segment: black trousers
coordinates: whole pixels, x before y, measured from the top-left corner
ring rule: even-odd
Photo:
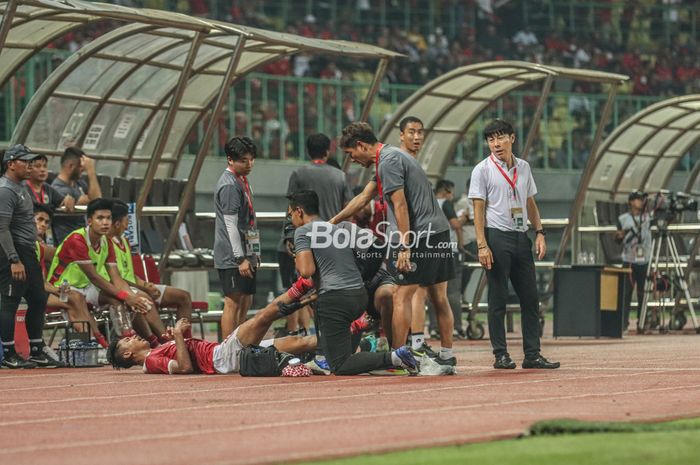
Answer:
[[[623,266],[631,269],[631,273],[629,276],[629,281],[625,289],[624,301],[625,319],[625,326],[629,326],[629,316],[631,308],[631,301],[633,289],[636,285],[637,303],[637,321],[640,318],[641,308],[644,296],[644,291],[648,264],[634,264],[626,262],[623,262]]]
[[[488,319],[489,333],[494,355],[498,356],[507,353],[505,321],[506,307],[508,295],[508,281],[510,280],[519,299],[521,308],[521,321],[524,353],[526,357],[533,357],[539,354],[540,349],[539,328],[539,307],[534,260],[532,249],[532,242],[525,232],[507,232],[492,228],[486,228],[486,238],[488,245],[492,252],[494,261],[491,270],[487,270],[488,292]]]
[[[393,366],[391,359],[391,353],[387,352],[374,353],[370,352],[362,352],[356,353],[358,339],[353,340],[349,325],[362,314],[367,303],[367,294],[364,287],[358,289],[331,291],[326,292],[320,295],[317,301],[316,311],[318,326],[318,336],[321,347],[332,372],[337,375],[354,375],[380,369],[385,369]]]
[[[7,343],[14,341],[15,316],[22,297],[26,300],[28,307],[25,322],[29,340],[41,340],[45,317],[47,295],[44,289],[44,280],[34,247],[15,244],[16,249],[20,259],[25,268],[26,281],[17,281],[12,278],[10,264],[6,256],[0,252],[0,339]]]

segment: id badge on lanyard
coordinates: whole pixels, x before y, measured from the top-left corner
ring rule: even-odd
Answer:
[[[635,257],[636,255],[637,262],[644,262],[644,248],[641,243],[637,243],[635,247]]]
[[[513,179],[511,179],[505,171],[501,167],[492,154],[491,156],[491,160],[510,186],[512,195],[510,197],[510,201],[511,205],[517,205],[517,166],[513,171]],[[525,227],[525,216],[523,207],[512,206],[510,209],[512,224],[515,230],[523,230]]]
[[[258,229],[253,228],[246,231],[246,256],[254,256],[260,259],[261,253],[260,238]]]

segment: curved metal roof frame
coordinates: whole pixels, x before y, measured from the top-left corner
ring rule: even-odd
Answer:
[[[534,122],[538,120],[550,89],[552,79],[559,77],[585,81],[618,84],[628,79],[628,76],[591,70],[573,69],[542,65],[519,61],[493,61],[465,66],[454,70],[430,82],[417,91],[403,103],[381,129],[379,135],[380,141],[399,140],[399,122],[405,116],[410,114],[421,119],[427,129],[423,148],[418,157],[429,177],[438,178],[443,176],[456,146],[481,112],[492,103],[511,91],[536,81],[546,80]],[[521,156],[526,157],[534,134],[531,129]]]
[[[628,194],[635,190],[654,192],[664,188],[668,183],[678,162],[700,138],[700,94],[695,94],[666,100],[653,104],[630,117],[617,127],[603,142],[592,169],[590,182],[585,186],[587,191],[585,205],[591,205],[592,201],[607,196],[608,200],[626,202]],[[688,188],[692,187],[699,171],[695,168],[688,182]]]
[[[404,55],[374,46],[337,40],[322,40],[191,17],[159,10],[138,9],[77,0],[69,2],[49,0],[11,0],[0,6],[3,14],[0,26],[0,64],[4,57],[13,67],[0,67],[0,79],[4,79],[39,49],[71,29],[102,19],[120,20],[129,23],[93,41],[60,65],[41,86],[20,118],[12,139],[28,143],[38,152],[57,155],[66,144],[78,143],[97,159],[133,161],[149,162],[137,203],[137,212],[141,212],[164,153],[172,172],[190,128],[210,111],[211,121],[217,119],[223,107],[228,90],[235,81],[262,64],[300,52],[309,52],[380,60],[360,118],[366,119],[390,59]],[[209,124],[190,174],[178,215],[164,251],[165,257],[174,243],[177,229],[190,205],[198,175],[208,150],[215,125]]]
[[[629,193],[635,190],[654,192],[666,187],[670,180],[676,167],[682,158],[700,139],[700,93],[674,98],[655,103],[631,116],[616,128],[603,142],[594,163],[586,171],[582,183],[586,193],[584,201],[573,207],[574,213],[578,216],[585,209],[594,210],[596,200],[604,200],[626,202]],[[686,183],[686,190],[698,195],[699,191],[694,188],[700,174],[700,160],[693,168]],[[690,255],[692,264],[686,268],[686,278],[696,264],[694,259],[700,249],[700,235],[697,235]]]

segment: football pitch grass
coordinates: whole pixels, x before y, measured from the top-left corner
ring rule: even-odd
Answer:
[[[458,465],[469,463],[484,465],[589,465],[636,465],[642,463],[646,465],[658,465],[699,463],[699,454],[697,446],[700,442],[700,417],[663,423],[652,424],[579,422],[571,420],[557,420],[537,423],[530,429],[531,435],[518,439],[455,446],[418,449],[385,454],[363,455],[345,459],[306,463],[316,465],[386,465],[390,464],[411,465]],[[362,439],[358,437],[358,450],[361,450]]]

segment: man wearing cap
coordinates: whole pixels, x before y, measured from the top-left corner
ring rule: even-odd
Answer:
[[[644,211],[644,206],[646,194],[639,191],[634,191],[628,195],[629,211],[618,217],[616,239],[623,243],[622,260],[624,266],[631,269],[630,284],[625,287],[624,305],[625,311],[625,328],[629,326],[629,317],[632,293],[635,286],[637,291],[637,319],[639,320],[640,312],[643,299],[647,266],[650,260],[652,239],[651,234],[651,219],[649,213]]]
[[[3,365],[10,368],[56,367],[62,365],[47,354],[47,348],[42,339],[45,309],[47,300],[41,268],[36,255],[35,244],[37,234],[34,220],[32,199],[21,183],[28,177],[29,165],[38,155],[34,153],[26,146],[18,144],[5,151],[2,163],[4,173],[0,180],[0,335],[3,351]],[[23,296],[28,305],[25,323],[30,345],[29,361],[16,354],[14,343],[15,315]]]

